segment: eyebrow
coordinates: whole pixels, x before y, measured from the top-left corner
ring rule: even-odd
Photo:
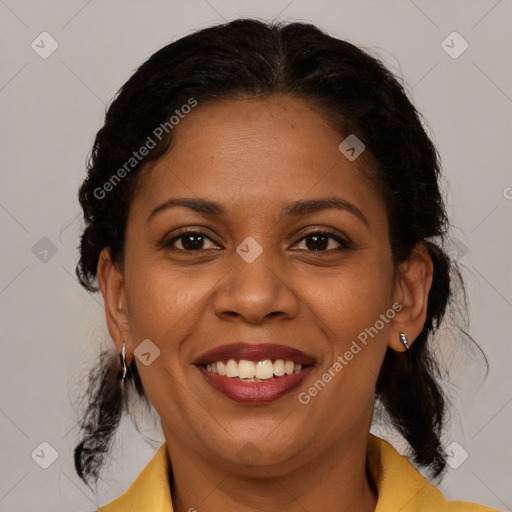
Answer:
[[[331,197],[301,200],[291,203],[283,208],[281,216],[295,217],[328,209],[335,209],[348,211],[356,216],[367,226],[369,225],[368,221],[360,209],[353,204],[344,199],[335,196]],[[170,198],[158,206],[151,212],[146,221],[148,223],[159,213],[175,207],[183,207],[202,214],[214,216],[227,216],[227,210],[219,203],[205,199],[195,198]]]

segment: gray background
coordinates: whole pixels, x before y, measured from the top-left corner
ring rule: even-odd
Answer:
[[[84,176],[85,162],[96,131],[100,128],[106,104],[139,64],[161,46],[196,29],[241,16],[312,21],[335,35],[375,50],[394,71],[400,73],[417,106],[428,120],[428,128],[442,156],[453,232],[452,250],[463,266],[469,294],[470,331],[486,353],[492,369],[484,381],[479,361],[447,351],[444,356],[454,378],[454,408],[445,446],[457,441],[453,465],[460,461],[462,447],[470,456],[456,469],[449,468],[441,489],[448,498],[480,502],[504,510],[512,510],[511,442],[507,440],[512,421],[511,350],[512,304],[511,227],[512,219],[511,127],[512,1],[472,1],[271,1],[200,0],[180,1],[43,1],[0,0],[1,50],[0,102],[1,118],[1,159],[0,219],[2,236],[2,260],[0,279],[2,335],[0,423],[2,463],[0,475],[0,511],[54,511],[91,510],[124,492],[164,439],[150,421],[141,421],[142,437],[124,420],[103,484],[95,495],[76,477],[71,453],[77,436],[75,409],[80,392],[85,388],[87,372],[101,346],[112,346],[106,327],[101,296],[87,295],[74,278],[81,218],[76,192]],[[446,53],[441,43],[455,30],[470,44],[467,50],[455,59]],[[50,43],[38,36],[45,30],[58,42],[58,49],[45,60],[31,48],[32,40],[48,51]],[[51,450],[39,443],[48,442],[59,455],[46,470],[38,465],[51,462]],[[393,432],[377,432],[404,448]],[[452,51],[461,50],[460,41],[454,40]]]

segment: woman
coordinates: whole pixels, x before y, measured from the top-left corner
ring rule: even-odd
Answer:
[[[90,405],[82,424],[83,438],[74,451],[77,472],[84,481],[95,480],[132,389],[158,412],[166,441],[126,493],[100,510],[201,511],[235,510],[479,511],[492,509],[470,503],[450,502],[388,443],[369,433],[376,402],[384,408],[392,423],[410,444],[412,461],[439,478],[446,464],[441,438],[446,407],[430,345],[454,293],[453,276],[461,278],[442,246],[448,223],[438,184],[440,173],[437,151],[423,129],[420,117],[394,76],[376,59],[347,42],[330,37],[311,24],[273,25],[251,20],[240,20],[192,33],[156,52],[125,84],[107,111],[105,124],[97,134],[87,176],[78,194],[87,225],[82,237],[77,275],[88,291],[102,291],[108,327],[120,359],[104,353],[100,370],[91,374]]]

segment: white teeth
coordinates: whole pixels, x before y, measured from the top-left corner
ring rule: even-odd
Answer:
[[[285,370],[286,374],[290,375],[291,374],[294,372],[294,365],[293,361],[287,360],[285,363]]]
[[[274,371],[273,365],[271,360],[267,359],[262,361],[258,361],[256,365],[255,377],[261,379],[268,379],[272,378]]]
[[[233,359],[229,359],[227,362],[225,370],[225,375],[228,377],[238,377],[238,363]]]
[[[218,361],[206,364],[206,369],[211,372],[224,376],[248,382],[254,382],[262,380],[270,380],[276,377],[293,374],[302,370],[302,365],[289,360],[277,359],[273,363],[271,359],[267,359],[256,362],[242,359],[240,360],[230,359],[226,361]]]
[[[244,360],[240,360],[240,361],[238,365],[238,376],[241,378],[254,378],[256,370],[255,369],[255,363],[252,361]]]
[[[285,373],[285,364],[284,360],[280,359],[279,359],[274,362],[274,375],[279,376],[283,376]]]

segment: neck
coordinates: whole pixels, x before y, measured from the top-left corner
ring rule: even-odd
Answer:
[[[236,467],[223,465],[220,461],[204,458],[194,450],[189,450],[168,432],[163,425],[172,467],[171,493],[174,512],[215,512],[222,510],[281,512],[283,508],[291,512],[312,512],[330,510],[358,512],[374,512],[377,501],[377,495],[366,469],[366,448],[369,429],[361,428],[345,434],[316,457],[294,467],[254,466],[248,471],[244,468],[238,473]]]

